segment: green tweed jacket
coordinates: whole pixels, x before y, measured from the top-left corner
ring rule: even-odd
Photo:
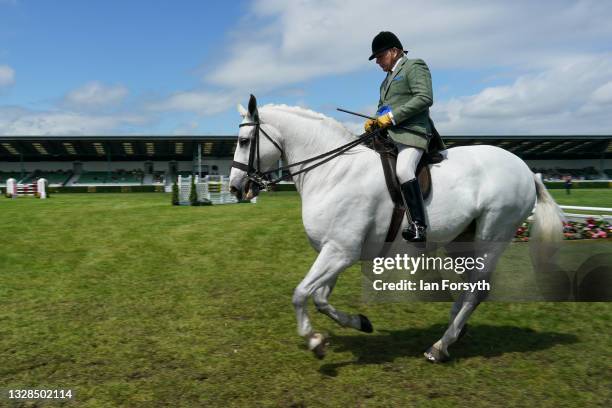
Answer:
[[[409,59],[403,56],[396,70],[381,84],[378,108],[385,105],[390,106],[396,126],[389,128],[388,134],[396,142],[427,150],[428,141],[425,137],[418,135],[418,133],[431,135],[432,130],[429,121],[429,108],[433,103],[433,96],[431,74],[425,62],[420,59]]]

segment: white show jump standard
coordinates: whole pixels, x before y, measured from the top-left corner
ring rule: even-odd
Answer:
[[[36,196],[41,199],[47,199],[46,184],[47,180],[43,178],[38,179],[36,182],[24,184],[18,184],[14,178],[8,178],[6,185],[6,190],[7,194],[14,198],[22,196]]]
[[[200,202],[207,200],[215,204],[220,204],[237,203],[238,200],[229,192],[229,178],[226,176],[208,175],[202,178],[195,174],[195,183],[197,198]],[[190,205],[191,179],[192,176],[184,176],[178,175],[179,201],[180,205]]]
[[[302,219],[309,241],[319,255],[302,281],[294,291],[293,299],[299,335],[304,337],[309,347],[319,358],[323,355],[326,342],[323,335],[313,329],[307,311],[307,298],[312,297],[318,310],[344,326],[371,333],[372,327],[366,316],[339,311],[329,303],[329,298],[340,272],[359,261],[370,259],[377,254],[363,254],[363,248],[378,250],[383,246],[394,205],[388,192],[378,154],[363,146],[358,146],[326,163],[293,178],[302,201]],[[560,210],[542,183],[521,159],[507,151],[493,146],[480,145],[458,147],[442,151],[445,160],[430,167],[433,190],[429,198],[425,201],[429,242],[450,244],[474,221],[476,226],[475,241],[481,249],[491,242],[491,250],[479,252],[476,256],[487,255],[485,268],[471,272],[468,281],[489,281],[491,272],[505,246],[511,241],[517,228],[531,213],[537,198],[533,242],[562,239],[562,227]],[[237,107],[245,125],[259,120],[261,128],[279,147],[275,146],[267,137],[260,137],[259,151],[261,171],[272,169],[280,158],[286,163],[295,163],[324,153],[355,139],[354,135],[336,121],[313,111],[281,105],[266,105],[259,110],[252,96],[248,110],[241,106]],[[448,347],[457,340],[469,317],[487,293],[477,292],[464,292],[451,308],[449,325],[443,336],[428,349],[424,356],[430,361],[445,361],[448,357]],[[250,147],[254,137],[254,126],[247,125],[240,127],[234,162],[248,163]],[[230,177],[231,188],[238,195],[249,198],[256,193],[243,170],[233,168]],[[296,173],[308,163],[292,169]]]
[[[222,204],[237,203],[238,200],[230,193],[229,184],[229,177],[220,175],[207,175],[199,181],[196,175],[196,187],[199,200],[206,199],[214,204]]]

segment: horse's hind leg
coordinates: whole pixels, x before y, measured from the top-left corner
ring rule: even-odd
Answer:
[[[474,241],[476,237],[476,220],[473,220],[460,235],[445,247],[447,255],[455,259],[463,257],[477,258],[474,249]],[[450,315],[449,324],[452,325],[463,304],[465,297],[465,292],[462,292],[454,303],[451,308]],[[467,323],[465,323],[463,327],[459,332],[457,340],[464,336],[467,331]]]
[[[455,259],[459,257],[470,257],[475,258],[474,244],[476,231],[476,220],[473,220],[464,231],[449,244],[445,248],[448,256]],[[450,321],[451,325],[461,308],[464,300],[465,293],[461,293],[453,305],[450,312]],[[466,328],[465,326],[464,326],[464,333]]]
[[[490,213],[478,222],[476,233],[473,256],[485,258],[484,268],[472,270],[469,274],[468,282],[473,283],[482,282],[481,287],[486,283],[490,284],[490,277],[500,256],[510,241],[515,231],[514,225],[510,224],[503,225],[495,213]],[[443,362],[449,358],[448,347],[457,341],[466,326],[467,321],[475,309],[488,295],[488,290],[477,290],[473,291],[465,290],[451,308],[451,321],[443,337],[425,352],[425,357],[431,362]]]
[[[466,290],[461,295],[451,310],[451,320],[449,325],[442,338],[429,348],[424,354],[427,360],[434,362],[443,362],[449,359],[448,347],[457,341],[465,327],[469,318],[478,305],[486,298],[488,291],[484,290],[478,290],[472,291]],[[472,271],[469,276],[469,283],[489,283],[492,269],[486,266],[482,270]]]
[[[295,289],[293,297],[293,303],[296,315],[298,330],[298,334],[306,339],[309,349],[313,351],[317,357],[321,358],[324,356],[325,340],[322,334],[314,332],[306,309],[308,297],[312,295],[318,290],[323,287],[332,285],[336,280],[339,273],[352,264],[358,259],[359,255],[358,251],[354,254],[348,253],[337,247],[330,242],[323,247],[314,263],[306,276]]]
[[[335,284],[335,280],[332,284],[326,285],[316,290],[313,297],[315,305],[318,311],[328,316],[342,326],[356,329],[368,333],[372,332],[373,328],[369,320],[366,316],[360,314],[358,315],[351,315],[334,308],[328,301]]]

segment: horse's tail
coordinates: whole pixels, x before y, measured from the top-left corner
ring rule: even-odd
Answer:
[[[533,224],[530,233],[530,240],[537,242],[557,242],[562,240],[563,236],[563,225],[564,217],[561,209],[547,190],[542,180],[541,174],[534,174],[537,202],[533,219]]]
[[[530,249],[532,261],[536,270],[543,270],[545,265],[551,262],[557,251],[559,242],[563,239],[563,225],[564,217],[561,209],[554,200],[546,188],[539,173],[534,175],[537,201],[533,218],[533,222],[530,234]]]

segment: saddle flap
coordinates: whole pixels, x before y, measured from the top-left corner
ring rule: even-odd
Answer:
[[[431,176],[429,166],[426,164],[417,169],[417,178],[422,194],[424,201],[428,198],[431,192]]]
[[[398,152],[395,144],[390,141],[388,137],[378,135],[373,139],[370,147],[379,153],[388,191],[394,203],[394,209],[387,235],[385,242],[393,242],[401,224],[406,209],[404,204],[398,179],[395,171]],[[429,164],[437,164],[444,160],[444,158],[440,151],[446,148],[442,140],[433,123],[430,118],[433,138],[429,144],[429,151],[423,154],[417,166],[416,173],[417,178],[423,199],[425,200],[431,195],[432,183]]]
[[[406,210],[403,200],[399,183],[395,172],[397,156],[397,151],[389,150],[380,151],[379,152],[388,191],[394,203],[394,208],[385,242],[393,242],[400,228]],[[431,192],[431,176],[428,164],[438,163],[444,158],[438,153],[432,155],[425,153],[421,158],[417,167],[417,177],[424,201],[428,198]]]

